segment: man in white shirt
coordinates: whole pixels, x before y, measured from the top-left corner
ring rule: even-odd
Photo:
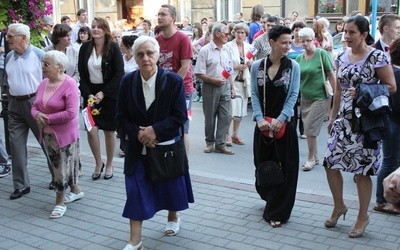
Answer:
[[[87,26],[87,21],[88,17],[87,13],[85,9],[80,9],[77,11],[77,15],[78,21],[74,27],[72,28],[72,32],[71,43],[73,43],[77,41],[79,33],[78,35],[78,33],[80,28],[86,26]]]
[[[378,41],[371,46],[375,48],[383,51],[389,59],[390,61],[390,45],[393,41],[399,37],[400,33],[400,18],[398,15],[392,14],[384,14],[380,19],[378,25],[379,31],[381,35],[380,39],[376,40]]]
[[[31,114],[31,108],[35,99],[37,88],[42,80],[42,62],[45,52],[42,50],[30,44],[30,30],[28,25],[18,23],[9,25],[8,31],[6,37],[10,50],[6,57],[5,62],[6,83],[8,88],[8,97],[9,101],[8,110],[8,124],[12,165],[14,192],[11,194],[10,199],[17,199],[30,192],[30,184],[27,166],[27,141],[30,128],[37,140],[39,137],[39,129],[36,121]]]
[[[232,83],[222,75],[223,71],[228,68],[231,61],[229,54],[225,45],[230,34],[229,29],[225,24],[217,24],[213,27],[212,34],[213,40],[202,48],[198,55],[194,72],[203,82],[203,110],[205,122],[205,137],[206,145],[204,149],[204,153],[211,153],[212,151],[233,156],[234,152],[226,148],[226,136],[228,132],[230,119],[229,108],[231,96]]]

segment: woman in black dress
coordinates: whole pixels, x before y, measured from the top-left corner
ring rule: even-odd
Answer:
[[[254,163],[256,167],[256,172],[261,163],[270,160],[277,162],[279,152],[279,158],[281,162],[284,176],[284,183],[276,185],[267,184],[262,186],[256,183],[256,188],[261,198],[267,202],[264,212],[263,218],[270,223],[272,227],[279,227],[289,219],[294,204],[297,185],[299,160],[298,142],[295,124],[293,117],[300,84],[300,71],[298,63],[286,57],[291,47],[291,32],[290,28],[282,26],[275,26],[268,34],[271,47],[271,52],[268,56],[253,63],[251,70],[251,95],[253,111],[253,118],[257,123],[255,128],[253,152],[254,152]],[[279,131],[285,121],[287,122],[286,131],[283,137],[276,140],[276,146],[271,139],[264,137],[261,131],[268,130],[275,132]],[[264,115],[274,118],[270,123],[264,120]],[[264,94],[266,98],[265,111],[264,108]]]
[[[93,181],[99,179],[104,168],[106,167],[104,179],[111,179],[113,176],[113,169],[112,164],[115,146],[115,133],[117,125],[115,117],[116,113],[116,99],[120,81],[124,73],[124,65],[121,51],[118,44],[112,41],[110,29],[107,20],[97,17],[93,20],[91,28],[93,39],[82,45],[79,54],[78,67],[81,79],[80,86],[81,94],[84,100],[85,106],[89,98],[93,98],[96,107],[101,113],[93,116],[95,124],[92,129],[88,132],[88,141],[96,162],[95,170],[92,176]],[[105,165],[101,158],[99,130],[104,130],[107,160]]]

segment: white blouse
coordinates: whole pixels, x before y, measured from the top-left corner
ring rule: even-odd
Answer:
[[[101,55],[98,56],[97,57],[95,48],[93,48],[91,56],[89,57],[88,64],[88,69],[89,73],[90,81],[92,84],[102,84],[103,82],[103,78],[102,71],[101,67],[102,57]]]

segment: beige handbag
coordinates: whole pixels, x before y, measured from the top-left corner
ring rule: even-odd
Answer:
[[[322,69],[323,78],[324,80],[324,85],[327,98],[328,97],[332,97],[334,93],[333,90],[332,86],[331,86],[330,82],[326,77],[325,73],[324,66],[321,55],[322,54],[321,50],[319,53],[320,61]]]

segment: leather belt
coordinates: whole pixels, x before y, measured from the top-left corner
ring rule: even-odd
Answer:
[[[17,100],[18,101],[24,101],[36,96],[36,92],[31,94],[20,96],[10,96],[13,98]]]

